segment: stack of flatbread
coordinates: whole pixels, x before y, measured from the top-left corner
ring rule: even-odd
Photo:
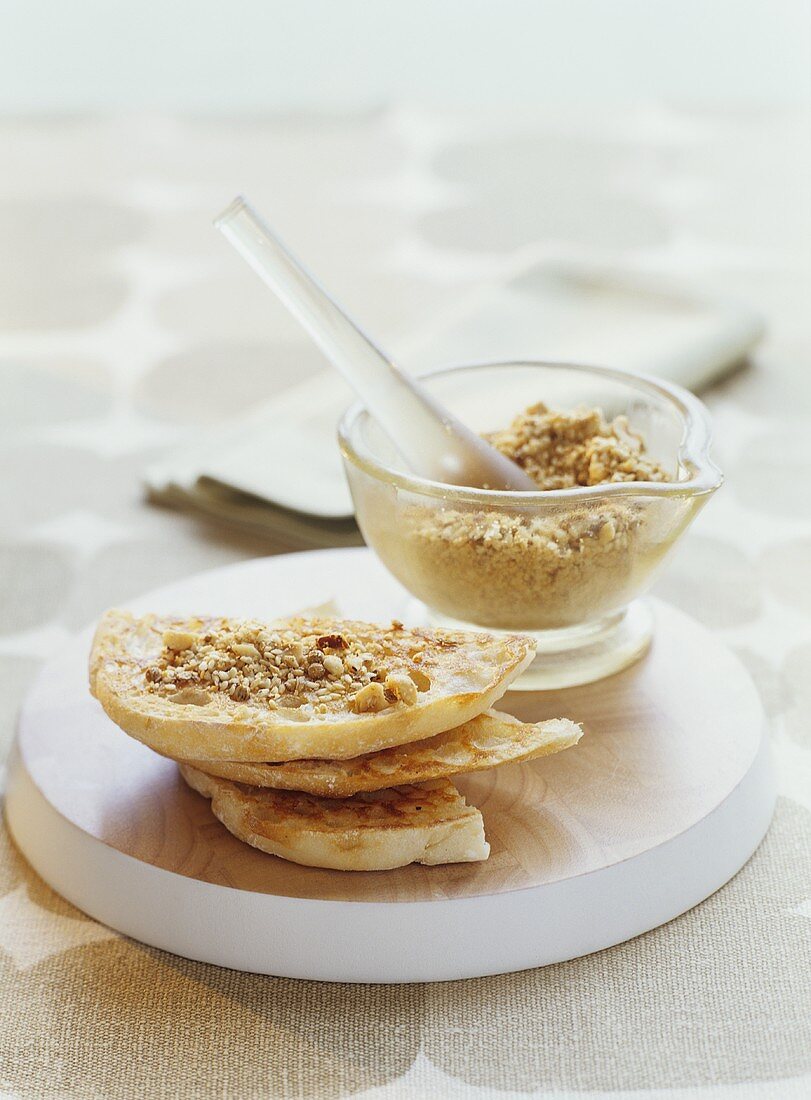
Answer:
[[[534,656],[534,643],[524,636],[407,628],[395,621],[388,627],[346,620],[299,618],[270,623],[215,617],[177,619],[109,611],[97,629],[90,660],[90,688],[110,717],[128,734],[178,762],[184,781],[210,800],[214,815],[238,838],[266,852],[305,865],[348,870],[384,870],[412,863],[436,864],[487,859],[489,849],[480,812],[466,803],[449,776],[554,753],[577,743],[581,727],[563,718],[531,725],[490,709]]]

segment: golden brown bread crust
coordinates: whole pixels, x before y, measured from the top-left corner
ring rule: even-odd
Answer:
[[[362,794],[346,799],[325,799],[297,792],[250,788],[202,772],[188,765],[179,765],[182,776],[191,787],[212,801],[212,812],[236,838],[270,854],[304,865],[351,871],[386,870],[416,862],[430,865],[485,860],[489,853],[480,812],[469,805],[447,779]]]
[[[420,693],[412,706],[398,700],[382,712],[356,714],[347,708],[320,715],[309,704],[293,710],[280,706],[273,710],[252,700],[237,703],[226,694],[214,694],[201,705],[178,701],[150,690],[144,674],[163,649],[164,631],[209,630],[234,620],[207,618],[184,619],[150,616],[139,619],[126,612],[112,610],[103,615],[95,635],[90,658],[90,688],[112,720],[127,733],[165,755],[182,760],[212,760],[265,762],[319,758],[344,759],[429,737],[462,724],[491,706],[534,656],[533,640],[521,635],[497,637],[481,633],[420,630],[411,632],[429,657],[430,687]],[[383,628],[337,620],[319,620],[319,630],[357,629],[385,633]]]
[[[345,798],[362,791],[372,791],[485,769],[505,763],[523,761],[558,752],[577,743],[582,735],[582,727],[566,719],[555,719],[535,724],[523,723],[509,715],[488,711],[461,726],[419,741],[346,760],[301,760],[278,763],[245,763],[226,761],[188,761],[201,772],[251,786],[308,792],[322,797]]]

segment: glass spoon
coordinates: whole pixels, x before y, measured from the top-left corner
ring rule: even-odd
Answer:
[[[452,415],[413,378],[396,366],[355,324],[277,238],[243,196],[237,197],[213,223],[224,235],[303,326],[385,430],[410,468],[420,476],[444,483],[504,490],[535,490],[538,486],[516,465]]]

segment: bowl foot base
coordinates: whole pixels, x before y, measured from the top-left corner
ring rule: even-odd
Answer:
[[[647,650],[653,633],[653,614],[647,602],[641,599],[632,602],[626,609],[599,622],[567,629],[526,632],[536,638],[537,654],[532,663],[510,689],[521,691],[553,690],[595,682],[620,671],[637,661]],[[484,629],[446,616],[416,601],[412,601],[409,607],[409,620],[454,629]]]

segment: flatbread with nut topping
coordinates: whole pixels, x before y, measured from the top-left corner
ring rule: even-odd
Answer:
[[[460,725],[489,708],[534,657],[534,642],[525,636],[403,627],[395,621],[390,627],[333,619],[292,619],[270,624],[249,620],[207,617],[181,619],[151,615],[141,618],[116,610],[105,613],[98,627],[90,656],[90,688],[112,720],[130,735],[163,754],[181,760],[219,760],[262,763],[306,759],[344,759],[423,739]]]
[[[179,768],[187,784],[210,800],[213,813],[235,837],[261,850],[299,864],[342,870],[387,870],[416,862],[429,865],[485,860],[489,854],[480,811],[468,805],[450,781],[444,779],[361,794],[345,799],[327,799],[297,792],[250,788],[205,773],[185,764]]]
[[[509,715],[488,711],[455,728],[426,739],[346,760],[299,760],[282,763],[254,763],[191,761],[194,767],[209,774],[252,786],[301,791],[324,797],[345,798],[363,791],[372,791],[485,769],[505,763],[523,761],[559,752],[576,744],[582,735],[581,726],[567,719],[555,719],[533,724],[524,723]]]

